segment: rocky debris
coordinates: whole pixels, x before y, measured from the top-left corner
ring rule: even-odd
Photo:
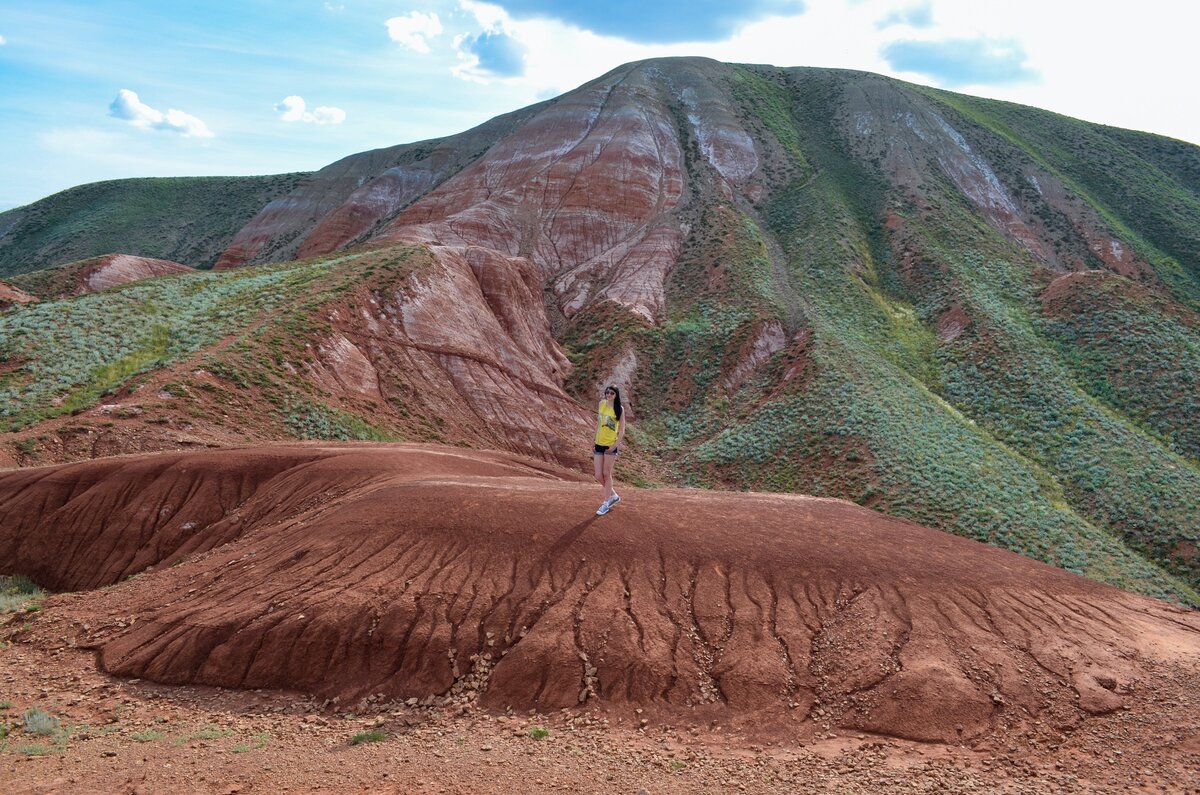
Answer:
[[[627,708],[501,714],[375,702],[353,712],[337,704],[322,705],[286,691],[220,689],[115,679],[96,670],[90,652],[64,643],[63,634],[74,622],[69,597],[59,596],[34,618],[0,623],[0,683],[6,700],[0,718],[9,731],[0,766],[6,792],[159,792],[358,791],[420,793],[502,793],[545,790],[596,793],[788,792],[989,793],[1191,792],[1200,752],[1193,739],[1198,708],[1195,674],[1152,664],[1125,709],[1094,718],[1051,744],[1032,739],[990,737],[978,748],[930,745],[860,733],[814,739],[774,722],[655,721],[638,729],[646,714]],[[25,733],[20,716],[34,707],[46,710],[71,729],[53,737]],[[349,745],[350,738],[365,732],[383,733],[382,741]]]
[[[1101,715],[1125,710],[1152,659],[1193,666],[1200,655],[1200,623],[1194,613],[1102,585],[992,547],[889,518],[841,501],[788,496],[628,490],[619,509],[603,520],[591,513],[593,487],[584,477],[511,455],[419,446],[324,445],[149,456],[0,473],[0,570],[25,573],[56,589],[120,585],[71,598],[74,644],[97,650],[99,663],[108,672],[168,683],[300,691],[362,708],[387,701],[421,707],[551,710],[586,705],[648,708],[637,720],[648,729],[677,715],[777,722],[804,736],[827,737],[848,730],[953,745],[1027,734],[1035,723],[1049,728],[1028,736],[1047,743]]]

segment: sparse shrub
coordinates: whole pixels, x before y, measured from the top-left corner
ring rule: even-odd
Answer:
[[[358,733],[351,737],[349,741],[351,745],[356,745],[366,743],[382,742],[387,738],[387,734],[383,730],[374,729],[367,731]]]
[[[41,609],[40,600],[46,596],[45,592],[29,579],[23,576],[11,576],[5,575],[0,577],[0,614],[12,612],[35,612]]]
[[[159,731],[153,729],[132,733],[129,738],[137,742],[148,742],[157,741],[165,739],[166,735]]]
[[[212,740],[230,736],[233,734],[232,730],[210,725],[206,725],[196,730],[179,736],[173,742],[174,745],[182,745],[195,740]]]
[[[27,733],[43,735],[52,735],[60,729],[60,721],[39,707],[34,707],[25,712],[23,718],[24,728]]]
[[[534,726],[529,731],[529,735],[532,739],[539,740],[549,737],[551,731],[541,726]]]
[[[40,744],[32,744],[34,745],[21,746],[18,750],[22,755],[29,756],[47,756],[54,752],[54,749],[48,746]]]

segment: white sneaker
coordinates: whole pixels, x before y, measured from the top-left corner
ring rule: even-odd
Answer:
[[[614,490],[613,496],[608,500],[608,504],[610,508],[616,505],[621,499],[619,495]]]
[[[609,501],[604,501],[597,510],[596,513],[597,516],[602,516],[608,513],[611,507]]]

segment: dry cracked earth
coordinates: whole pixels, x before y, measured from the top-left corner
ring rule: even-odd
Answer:
[[[422,445],[299,445],[135,456],[0,473],[0,571],[26,574],[60,592],[35,611],[7,614],[0,624],[0,715],[8,731],[0,758],[0,782],[12,792],[671,792],[1200,792],[1200,615],[1105,586],[1009,553],[830,499],[623,487],[623,503],[603,519],[592,515],[596,487],[581,475],[516,455]],[[24,718],[38,708],[56,723],[37,735]]]

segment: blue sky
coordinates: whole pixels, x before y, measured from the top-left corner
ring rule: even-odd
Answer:
[[[81,183],[134,176],[259,174],[315,169],[353,152],[458,132],[497,115],[573,88],[626,61],[665,55],[700,55],[728,61],[853,68],[1050,109],[1073,116],[1200,142],[1200,109],[1194,101],[1194,33],[1199,14],[1172,0],[1088,4],[1050,0],[1007,0],[1004,4],[941,0],[726,0],[585,2],[438,0],[242,0],[235,2],[180,0],[0,0],[0,211]]]

